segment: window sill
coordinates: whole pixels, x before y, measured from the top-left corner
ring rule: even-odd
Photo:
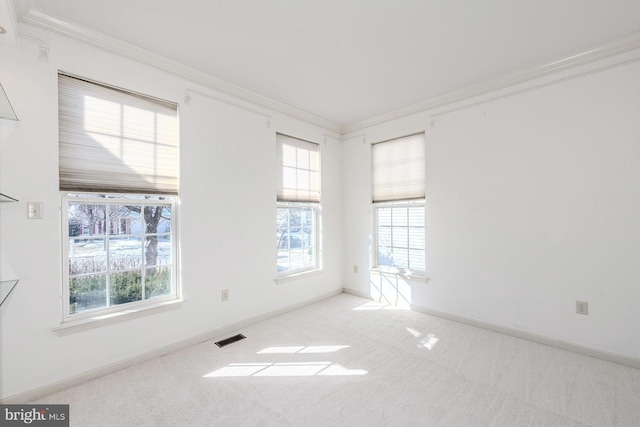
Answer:
[[[52,329],[52,331],[62,335],[83,331],[116,323],[125,321],[140,317],[180,308],[185,301],[182,299],[175,299],[173,300],[160,302],[156,304],[108,313],[98,313],[94,316],[86,318],[74,320],[68,320],[63,322],[58,326]]]
[[[425,275],[421,275],[412,273],[405,273],[395,270],[379,268],[372,268],[370,271],[381,275],[397,277],[413,282],[420,282],[425,283],[429,282],[430,278]]]
[[[286,283],[292,281],[318,275],[322,273],[322,268],[315,268],[315,269],[303,271],[301,272],[289,274],[277,277],[274,281],[278,284]]]

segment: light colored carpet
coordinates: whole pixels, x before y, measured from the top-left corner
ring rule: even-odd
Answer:
[[[38,403],[69,403],[72,426],[485,426],[640,426],[640,370],[635,369],[415,312],[393,309],[346,293],[240,330],[248,338],[220,349],[211,340],[97,379],[41,399]]]

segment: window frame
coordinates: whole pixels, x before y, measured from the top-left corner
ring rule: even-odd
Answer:
[[[282,133],[276,132],[275,138],[276,144],[278,175],[279,180],[276,195],[276,238],[279,229],[278,216],[279,209],[303,208],[311,208],[313,212],[313,264],[292,270],[280,271],[279,266],[279,256],[280,252],[278,240],[276,240],[276,283],[302,275],[306,275],[322,270],[322,257],[321,253],[322,243],[321,211],[322,207],[322,152],[320,143],[314,142]],[[308,151],[307,155],[308,165],[299,164],[298,153],[292,165],[291,157],[287,157],[285,146],[299,150]],[[294,178],[296,186],[291,186],[291,176],[285,170],[294,170],[296,174],[308,172],[308,179],[299,180],[299,176]],[[287,250],[289,254],[289,267],[291,267],[290,256],[292,250],[290,246]],[[317,179],[311,178],[317,173]]]
[[[95,193],[90,194],[61,192],[62,252],[63,263],[62,286],[62,324],[90,319],[106,319],[113,315],[132,313],[142,310],[164,305],[168,303],[181,301],[181,289],[179,279],[179,256],[178,229],[179,201],[177,196],[170,195]],[[171,289],[169,295],[156,296],[141,300],[80,311],[75,313],[70,313],[70,290],[69,257],[70,247],[69,224],[69,205],[76,202],[91,204],[114,205],[118,206],[127,205],[151,206],[166,205],[171,206],[171,265]],[[109,253],[107,250],[107,277],[110,271],[119,271],[110,269],[108,259]],[[110,236],[118,236],[105,232],[104,237],[107,241]],[[139,269],[144,271],[147,267],[142,261]],[[142,244],[143,246],[145,232],[141,232]],[[142,218],[142,227],[144,230],[144,219]],[[160,201],[159,197],[167,197]],[[154,198],[146,199],[147,195]],[[109,286],[108,280],[104,285]]]
[[[178,103],[58,70],[58,166],[60,199],[62,251],[61,298],[61,324],[53,330],[60,332],[94,327],[179,307],[183,301],[181,288],[179,210],[180,140]],[[171,240],[170,273],[170,294],[111,305],[109,279],[105,279],[105,306],[93,307],[74,313],[70,312],[71,279],[76,276],[70,274],[70,233],[69,208],[72,203],[129,206],[150,206],[169,205],[171,210],[170,236]],[[149,236],[162,237],[163,232],[147,233],[142,212],[140,218],[130,217],[140,222],[140,233],[131,233],[125,222],[126,235],[140,243],[140,260],[130,265],[114,265],[109,263],[109,244],[116,235],[109,232],[114,225],[109,221],[104,234],[94,238],[105,239],[105,264],[101,263],[103,254],[90,254],[89,259],[101,261],[97,267],[81,268],[89,273],[95,268],[97,274],[108,276],[115,272],[134,272],[133,277],[142,283],[152,267],[163,267],[156,258],[154,266],[146,266],[145,246]],[[91,109],[86,110],[87,99],[96,101]],[[155,292],[151,289],[141,289],[140,298],[147,291]],[[118,235],[122,229],[123,224],[117,224]]]
[[[372,204],[372,223],[373,227],[372,234],[372,249],[371,253],[372,257],[371,262],[372,269],[384,273],[390,273],[411,276],[426,279],[427,275],[426,258],[426,199],[410,199],[406,200],[389,201],[381,202],[376,202]],[[406,208],[419,207],[423,208],[425,221],[422,225],[424,242],[424,246],[421,250],[425,251],[424,260],[425,269],[421,270],[401,269],[397,267],[392,267],[383,265],[379,265],[379,245],[380,239],[378,213],[378,208],[392,208],[395,207]],[[408,222],[407,227],[411,227]],[[411,249],[407,246],[407,250]]]
[[[371,194],[372,206],[370,211],[371,215],[371,269],[378,272],[413,277],[417,280],[427,281],[426,232],[426,144],[425,131],[423,131],[377,142],[371,143]],[[409,207],[422,206],[424,222],[421,226],[424,230],[423,238],[424,244],[424,270],[410,270],[409,244],[407,239],[407,267],[403,268],[384,266],[379,265],[380,227],[378,223],[379,211],[380,207]],[[407,222],[407,232],[411,228]]]

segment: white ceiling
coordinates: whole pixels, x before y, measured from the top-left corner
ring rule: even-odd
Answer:
[[[52,17],[106,34],[340,125],[348,125],[515,72],[566,58],[640,32],[640,0],[234,0],[120,0],[98,1],[76,0],[14,0],[16,16],[27,13],[32,7]]]

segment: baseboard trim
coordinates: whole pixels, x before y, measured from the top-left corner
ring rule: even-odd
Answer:
[[[260,322],[298,309],[306,306],[343,293],[343,289],[339,288],[310,299],[278,309],[269,311],[195,336],[167,345],[103,366],[42,386],[17,394],[0,399],[1,404],[15,404],[33,402],[45,396],[62,391],[66,389],[103,376],[132,366],[209,340],[223,336]]]
[[[373,300],[373,299],[369,294],[354,289],[348,288],[343,288],[344,293],[363,298],[371,300]]]
[[[638,369],[640,369],[640,359],[614,353],[553,338],[514,328],[507,327],[466,317],[411,304],[411,310],[480,328],[527,340],[584,355],[616,363]]]

